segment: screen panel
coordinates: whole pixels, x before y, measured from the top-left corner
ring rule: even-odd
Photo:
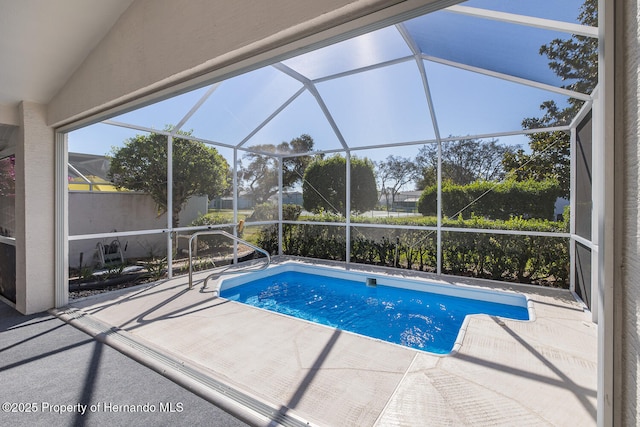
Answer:
[[[575,175],[576,179],[575,196],[575,230],[576,234],[586,239],[590,240],[592,236],[592,189],[593,185],[592,178],[592,118],[590,112],[577,129],[576,142],[576,152]]]

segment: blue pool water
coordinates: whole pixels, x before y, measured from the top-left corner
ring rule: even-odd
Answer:
[[[371,287],[361,282],[293,271],[286,271],[281,273],[252,281],[221,291],[222,297],[287,315],[417,349],[439,354],[446,354],[451,352],[466,315],[480,313],[520,320],[529,320],[527,307],[450,296],[386,286]]]

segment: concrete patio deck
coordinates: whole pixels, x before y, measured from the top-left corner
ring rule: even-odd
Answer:
[[[247,427],[244,423],[180,386],[57,318],[45,312],[25,316],[6,304],[0,302],[0,377],[2,404],[0,415],[0,425],[14,427],[89,426],[125,426],[129,427],[166,426],[186,426]],[[126,410],[132,406],[140,409],[132,411]]]
[[[198,292],[198,287],[188,291],[186,276],[155,284],[79,300],[57,313],[62,318],[96,336],[221,406],[251,423],[268,425],[270,416],[246,414],[243,404],[233,402],[233,393],[209,388],[200,378],[209,378],[248,399],[272,410],[272,418],[282,422],[329,426],[371,426],[460,425],[479,426],[513,425],[586,426],[596,424],[596,326],[570,292],[539,287],[487,283],[482,285],[526,293],[533,303],[536,319],[528,322],[504,320],[485,316],[471,316],[461,349],[454,355],[438,356],[291,318]],[[202,280],[205,274],[199,273],[194,278]]]

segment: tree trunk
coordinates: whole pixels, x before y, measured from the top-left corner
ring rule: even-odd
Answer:
[[[172,218],[172,224],[174,228],[178,227],[179,225],[179,214],[181,210],[180,208],[175,208],[173,209]]]

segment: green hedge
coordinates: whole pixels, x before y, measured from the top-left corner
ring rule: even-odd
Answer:
[[[567,238],[457,232],[443,231],[442,272],[448,274],[568,288],[569,256]],[[370,227],[359,218],[352,226],[351,237],[351,262],[436,272],[436,232],[432,230],[417,230],[385,229]],[[342,261],[346,260],[345,231],[343,226],[283,224],[283,250],[286,255],[291,255]],[[527,220],[520,218],[498,221],[491,221],[475,216],[469,219],[444,220],[442,226],[447,227],[560,232],[566,230],[566,223],[541,220]],[[435,218],[386,218],[368,219],[368,223],[407,224],[421,226],[435,226]],[[277,226],[264,228],[258,237],[258,244],[273,254],[278,251]]]
[[[554,221],[536,218],[528,219],[521,217],[511,217],[506,220],[492,220],[472,214],[470,218],[465,219],[460,215],[456,218],[442,218],[442,227],[471,228],[501,230],[537,231],[544,232],[569,232],[569,214],[567,205],[563,221]],[[434,216],[392,217],[393,216],[372,218],[361,216],[351,218],[351,223],[365,224],[408,225],[412,226],[437,227],[437,218]],[[312,217],[303,218],[308,221],[312,221],[319,217],[316,216]],[[326,216],[320,219],[325,222],[329,222]],[[344,221],[344,217],[340,220]]]
[[[255,206],[252,214],[246,219],[250,221],[259,221],[278,220],[278,205],[270,203],[263,203]],[[283,204],[283,220],[297,220],[302,212],[302,206],[291,204]]]
[[[204,235],[197,238],[198,251],[204,252],[208,251],[217,250],[221,248],[227,248],[232,245],[233,241],[226,237],[217,235]],[[197,218],[189,225],[194,226],[212,226],[232,223],[232,219],[227,215],[216,213],[208,213]],[[235,226],[229,224],[228,226],[219,228],[215,227],[217,229],[233,234]],[[179,242],[179,248],[185,247],[188,248],[187,242]]]
[[[487,181],[479,181],[466,185],[460,185],[449,183],[442,183],[442,203],[443,217],[456,217],[461,214],[464,218],[470,218],[472,214],[489,218],[506,220],[512,217],[523,216],[529,218],[553,219],[556,199],[560,194],[560,188],[558,182],[552,179],[539,181],[531,180],[521,181],[509,180],[499,183]],[[431,186],[424,190],[418,202],[418,211],[424,216],[435,216],[437,207],[437,186]]]
[[[323,259],[344,261],[346,256],[345,233],[344,227],[331,227],[324,225],[299,225],[283,224],[283,241],[284,253],[287,255],[293,255]],[[258,238],[258,245],[272,254],[276,254],[278,250],[278,226],[274,225],[262,229]]]

